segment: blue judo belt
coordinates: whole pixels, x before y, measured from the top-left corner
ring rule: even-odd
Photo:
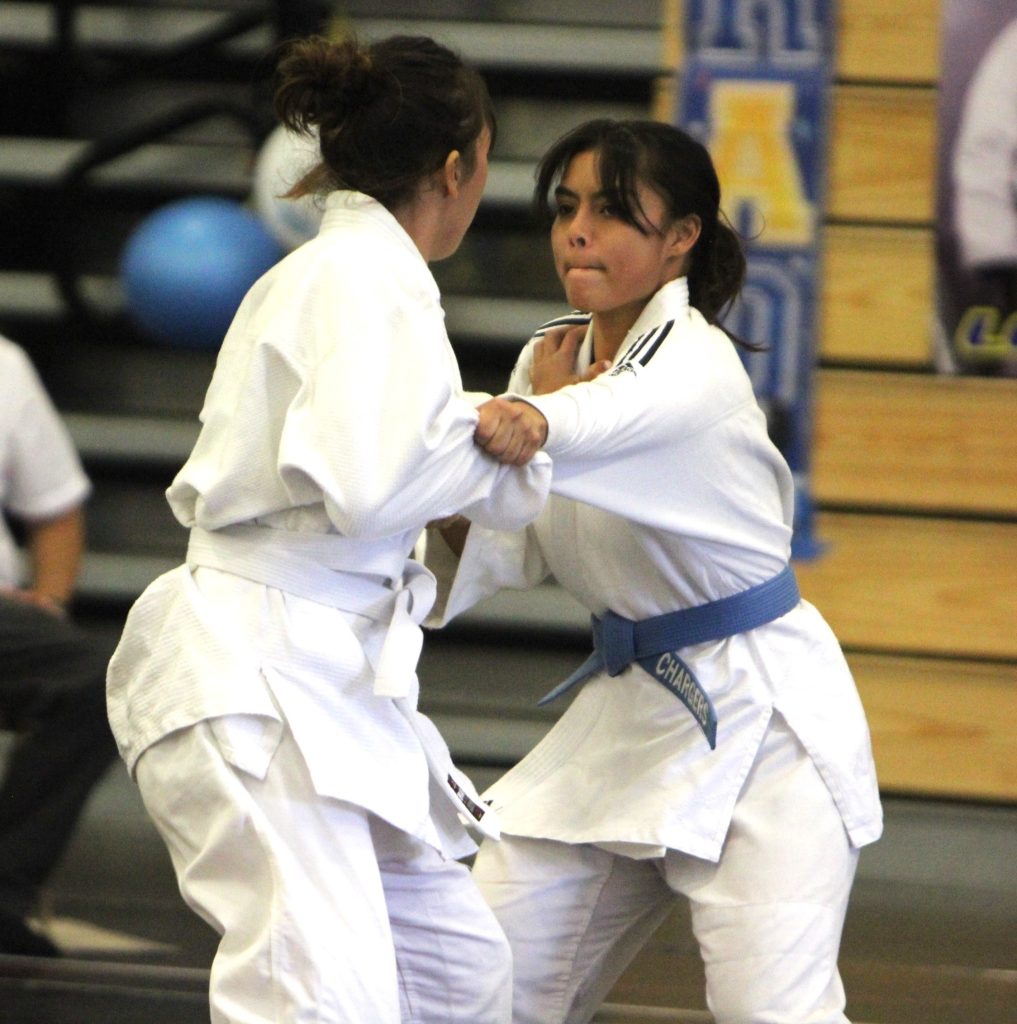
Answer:
[[[696,644],[718,640],[751,630],[785,615],[800,602],[800,594],[793,570],[788,566],[769,580],[740,593],[702,605],[634,622],[608,610],[602,618],[592,617],[594,652],[580,667],[538,702],[542,707],[602,670],[616,677],[633,661],[669,690],[688,708],[703,731],[712,750],[716,747],[717,716],[711,701],[691,670],[678,654],[680,649]]]

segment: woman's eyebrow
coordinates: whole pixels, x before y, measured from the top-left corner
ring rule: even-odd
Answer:
[[[554,193],[555,198],[566,198],[579,199],[579,194],[563,185],[560,185],[555,188]],[[592,194],[592,198],[596,200],[601,199],[610,199],[615,193],[610,190],[601,189]]]

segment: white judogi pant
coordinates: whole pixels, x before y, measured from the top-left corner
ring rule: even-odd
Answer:
[[[587,1024],[624,969],[669,913],[678,894],[690,899],[693,928],[705,964],[707,1004],[719,1024],[844,1024],[845,997],[837,965],[841,933],[857,859],[832,798],[811,760],[779,716],[775,714],[737,803],[719,864],[668,850],[665,857],[637,860],[594,846],[504,835],[499,843],[483,842],[473,874],[510,940],[514,962],[514,1024]]]
[[[352,804],[317,796],[293,736],[286,729],[263,781],[233,766],[224,757],[211,723],[203,722],[168,736],[142,754],[135,773],[145,805],[168,847],[185,901],[222,936],[212,968],[210,999],[212,1024],[510,1024],[511,962],[505,939],[463,865],[443,858],[435,849]]]

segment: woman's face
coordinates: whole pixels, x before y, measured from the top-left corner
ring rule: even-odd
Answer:
[[[573,156],[555,193],[556,211],[550,235],[555,265],[569,303],[577,309],[598,314],[632,312],[632,323],[648,300],[664,284],[685,272],[686,254],[695,238],[686,246],[679,241],[680,230],[671,225],[665,202],[657,192],[640,182],[637,197],[645,218],[645,235],[621,217],[602,187],[597,167],[598,155],[592,150]]]

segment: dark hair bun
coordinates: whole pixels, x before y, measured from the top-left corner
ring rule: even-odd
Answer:
[[[453,51],[424,36],[394,36],[363,46],[353,36],[340,39],[313,37],[294,41],[284,51],[278,67],[275,109],[281,123],[293,131],[317,136],[322,161],[290,190],[291,197],[341,188],[364,192],[391,209],[413,198],[422,179],[442,167],[450,152],[459,150],[470,172],[478,141],[486,125],[494,142],[496,123],[485,84],[477,72],[467,67]]]
[[[341,124],[353,110],[373,101],[384,88],[385,78],[375,67],[370,51],[351,38],[335,42],[321,37],[314,37],[292,43],[279,65],[279,74],[286,84],[276,94],[276,112],[282,122],[292,129],[306,133],[312,127],[328,130],[335,125]]]

